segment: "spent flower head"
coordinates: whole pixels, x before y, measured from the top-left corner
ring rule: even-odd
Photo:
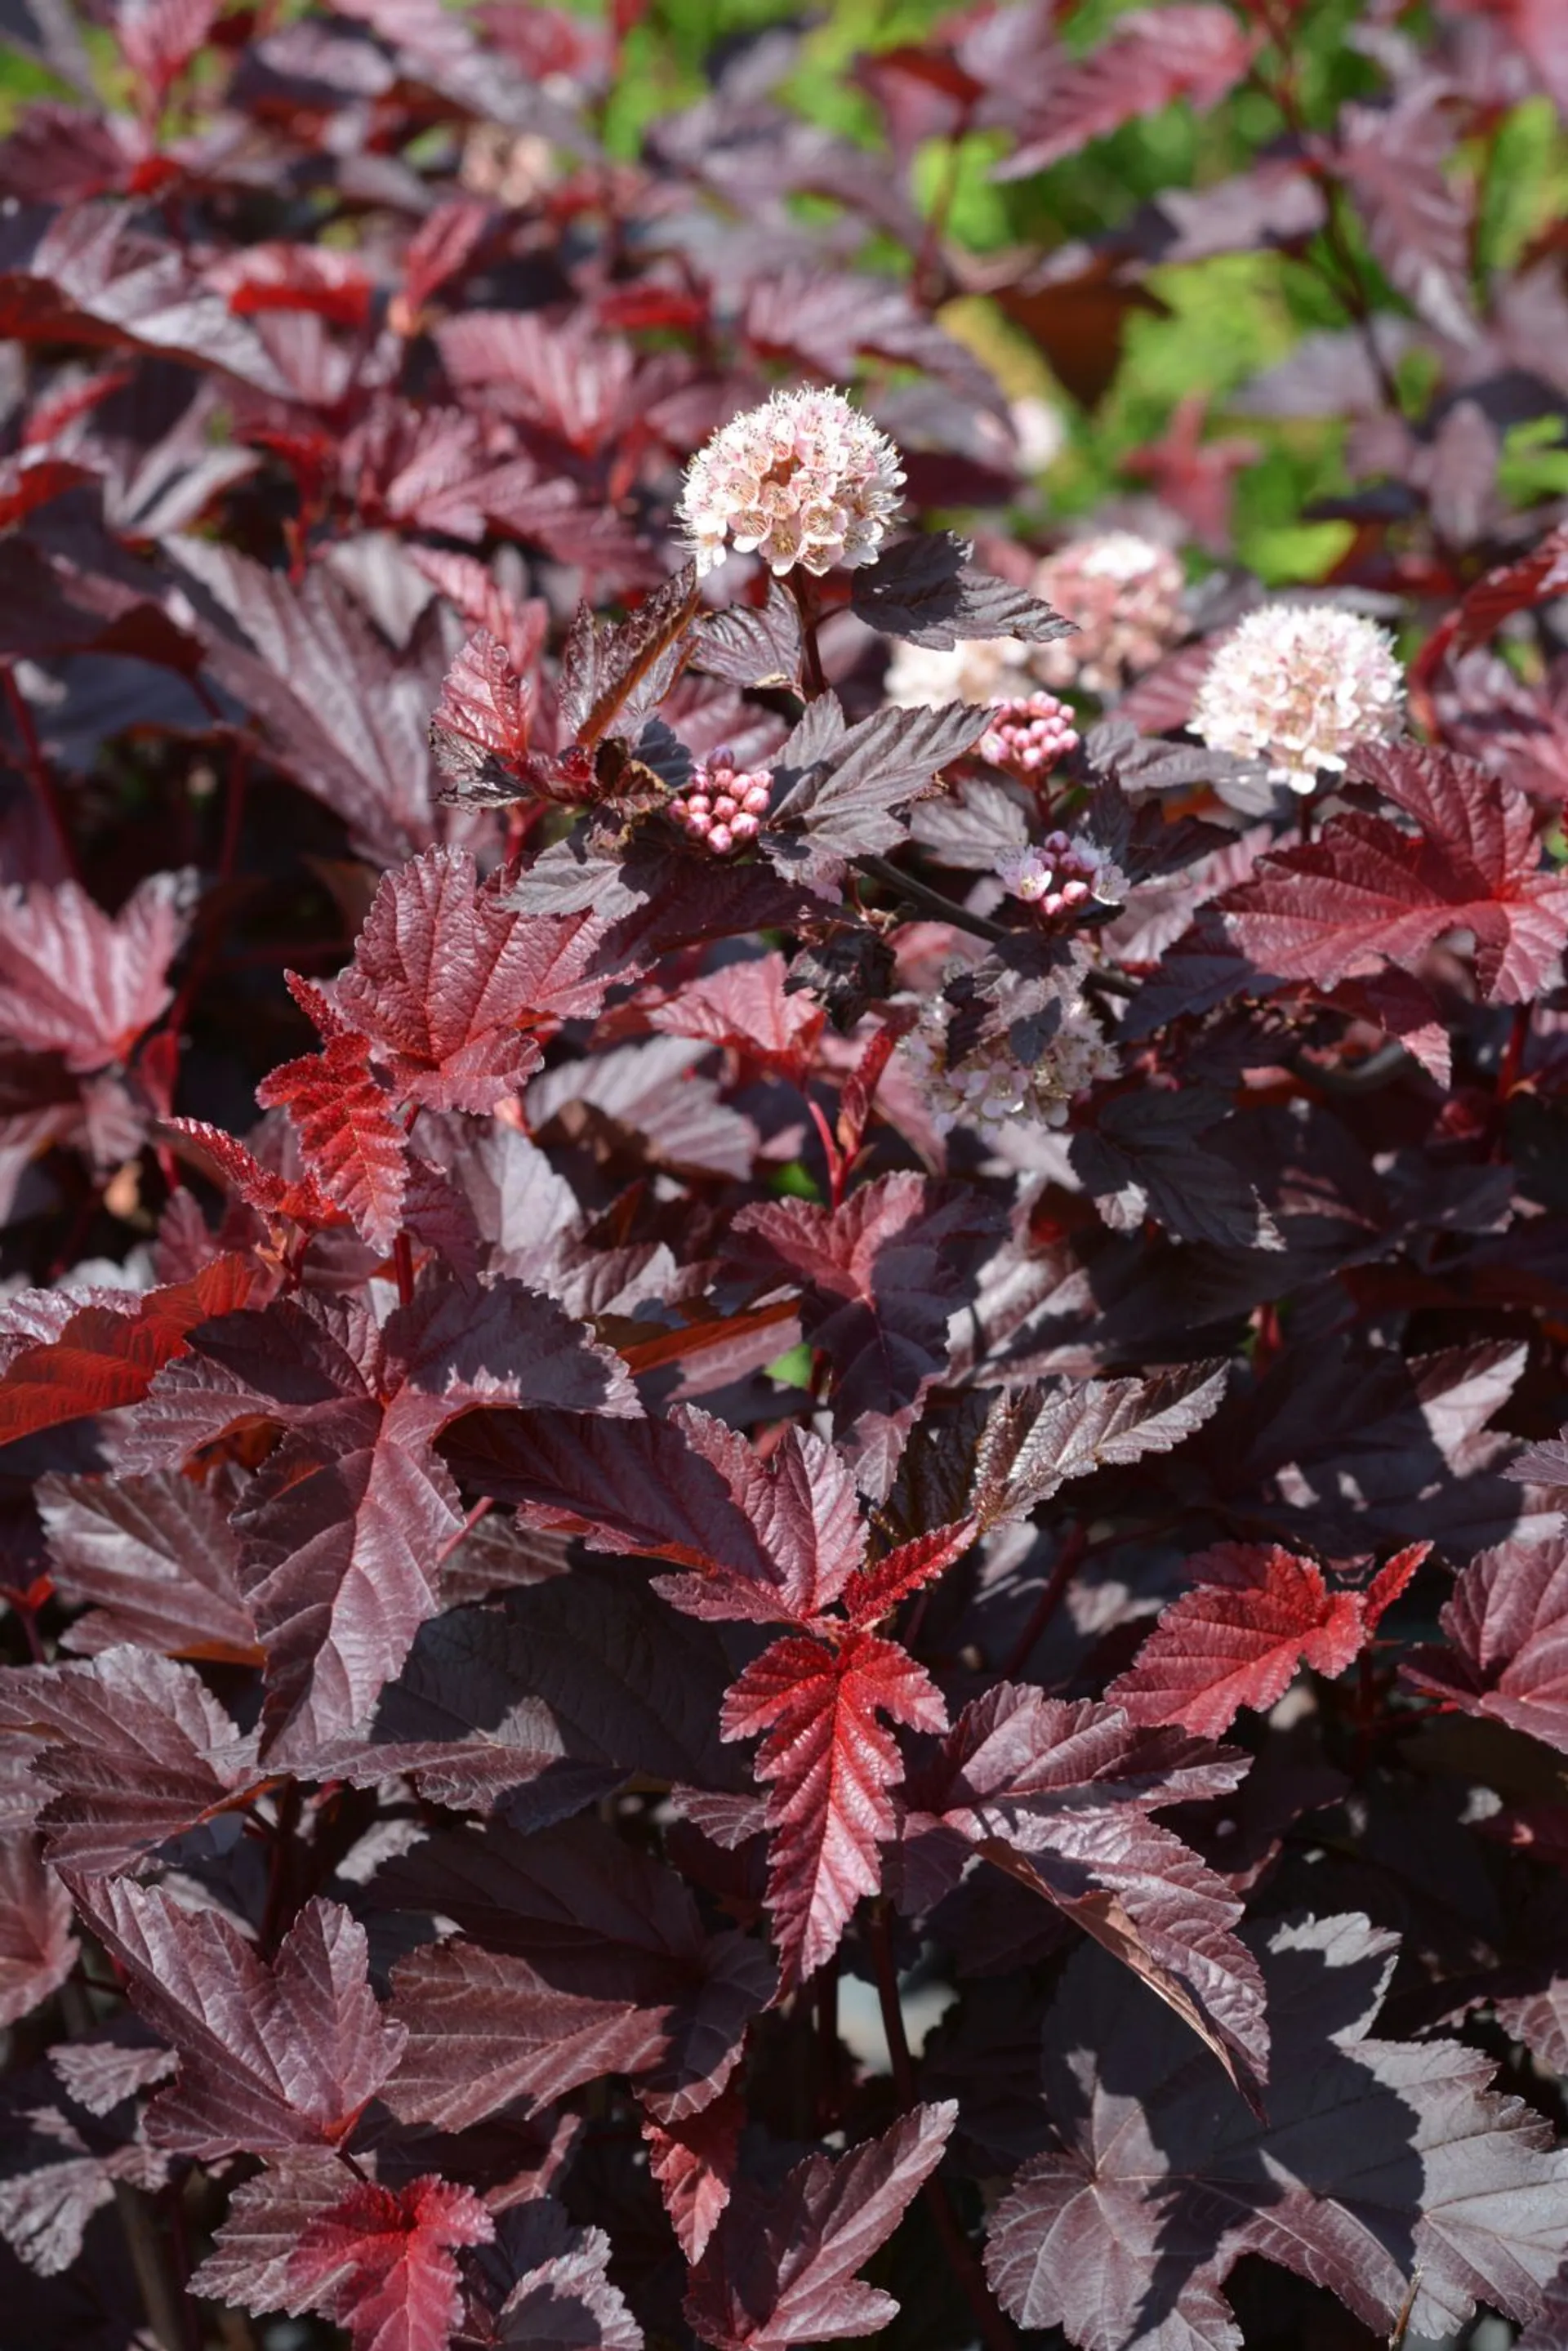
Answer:
[[[782,392],[720,428],[689,465],[676,510],[700,573],[713,569],[729,550],[754,551],[780,577],[798,568],[819,576],[837,565],[853,569],[874,562],[887,526],[898,512],[903,473],[894,444],[840,392],[827,389]]]
[[[1302,794],[1313,790],[1322,773],[1342,773],[1349,749],[1360,742],[1390,738],[1401,729],[1404,707],[1403,674],[1388,632],[1362,616],[1331,605],[1271,603],[1249,613],[1219,646],[1197,692],[1189,727],[1212,748],[1268,760],[1270,778]]]
[[[1183,634],[1184,571],[1178,558],[1168,549],[1129,531],[1113,531],[1069,544],[1040,564],[1033,590],[1076,625],[1077,634],[1030,649],[1030,667],[1046,685],[1057,688],[1074,686],[1096,694],[1113,693],[1157,662]]]

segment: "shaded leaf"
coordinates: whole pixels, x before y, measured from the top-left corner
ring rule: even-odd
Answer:
[[[1073,624],[1029,591],[973,567],[971,544],[946,531],[910,539],[882,554],[877,563],[852,575],[852,605],[858,617],[873,628],[929,648],[947,649],[967,639],[1009,638],[1033,643],[1047,643],[1073,633]]]
[[[685,2314],[701,2338],[719,2351],[775,2351],[775,2347],[873,2333],[898,2314],[891,2295],[857,2281],[854,2274],[890,2235],[920,2187],[935,2169],[957,2116],[956,2103],[917,2106],[884,2134],[836,2159],[818,2153],[791,2171],[774,2199],[733,2198],[694,2273]]]

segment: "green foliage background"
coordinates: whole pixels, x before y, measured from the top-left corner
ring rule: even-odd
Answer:
[[[984,357],[1010,393],[1043,395],[1061,415],[1064,441],[1020,520],[1067,521],[1140,486],[1123,470],[1128,454],[1161,435],[1182,399],[1201,395],[1210,434],[1240,428],[1260,450],[1237,480],[1234,514],[1237,558],[1272,585],[1321,578],[1351,542],[1348,523],[1312,518],[1313,507],[1348,488],[1344,419],[1273,420],[1231,416],[1229,405],[1258,373],[1285,358],[1305,332],[1343,328],[1346,316],[1309,261],[1270,251],[1152,270],[1146,282],[1159,307],[1132,313],[1116,381],[1091,412],[1065,393],[1033,342],[980,297],[948,304],[942,322]],[[914,193],[922,211],[945,201],[946,236],[975,254],[1044,250],[1113,229],[1163,189],[1207,187],[1248,168],[1288,127],[1264,91],[1246,86],[1201,118],[1181,102],[1142,119],[1052,170],[1022,182],[995,183],[989,170],[1009,142],[995,132],[929,142],[916,158]],[[882,145],[878,110],[854,76],[861,57],[935,37],[951,11],[941,0],[835,0],[813,12],[788,0],[653,0],[623,37],[621,69],[601,110],[601,133],[613,156],[635,161],[650,125],[703,96],[713,59],[774,25],[806,29],[798,63],[776,93],[807,118],[873,151]],[[1483,151],[1460,157],[1479,188],[1474,272],[1479,292],[1551,225],[1568,217],[1568,141],[1549,100],[1520,103],[1495,123]],[[1312,0],[1295,14],[1291,60],[1302,112],[1310,127],[1326,128],[1341,100],[1374,90],[1377,77],[1355,44],[1361,0]],[[1568,434],[1552,420],[1516,429],[1505,448],[1501,487],[1518,503],[1568,495]],[[26,99],[62,92],[32,60],[0,46],[0,130]],[[1061,12],[1061,39],[1073,53],[1091,49],[1135,0],[1087,0]],[[88,38],[110,99],[120,69],[108,33],[89,26]],[[890,238],[873,240],[866,264],[902,276],[913,259]],[[1357,255],[1364,276],[1386,308],[1402,308],[1364,251]],[[575,15],[603,17],[608,0],[565,0]],[[279,16],[308,15],[312,0],[286,0]]]

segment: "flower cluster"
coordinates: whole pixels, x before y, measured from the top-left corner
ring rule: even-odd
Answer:
[[[936,1132],[944,1135],[961,1125],[993,1142],[1020,1121],[1051,1129],[1065,1124],[1072,1098],[1092,1083],[1115,1075],[1119,1066],[1113,1049],[1104,1040],[1081,1001],[1066,1008],[1062,1023],[1032,1065],[1019,1061],[1011,1050],[1005,1033],[985,1040],[955,1063],[947,1060],[946,1008],[939,1001],[923,1006],[918,1023],[900,1045]]]
[[[800,568],[818,576],[838,564],[852,569],[874,562],[888,524],[898,512],[904,475],[894,444],[837,391],[812,389],[775,393],[766,404],[738,415],[715,434],[687,468],[677,511],[700,574],[714,569],[730,549],[756,551],[777,577]]]
[[[1042,776],[1079,746],[1071,708],[1051,694],[1041,692],[1022,697],[1003,699],[997,704],[990,726],[978,743],[979,755],[992,765],[1026,778]]]
[[[994,870],[1009,893],[1049,916],[1072,912],[1104,893],[1110,870],[1102,850],[1085,838],[1053,830],[1041,842],[1001,853]]]
[[[1303,794],[1313,790],[1321,774],[1343,772],[1349,749],[1359,742],[1391,738],[1401,727],[1404,705],[1403,675],[1389,632],[1360,615],[1330,605],[1264,604],[1248,615],[1220,645],[1197,695],[1190,726],[1211,748],[1269,760],[1270,778]]]
[[[902,640],[896,643],[884,682],[884,698],[899,707],[936,706],[953,700],[979,705],[1030,692],[1031,681],[1023,663],[1030,648],[1016,639],[963,641],[950,649],[925,648]]]
[[[1184,573],[1179,559],[1167,549],[1127,531],[1114,531],[1070,544],[1041,562],[1034,579],[1034,591],[1076,624],[1077,634],[1030,650],[1030,667],[1043,683],[1054,688],[1076,687],[1097,694],[1113,693],[1158,661],[1182,635]]]
[[[731,751],[718,748],[706,764],[695,767],[690,784],[674,797],[665,810],[672,820],[715,856],[723,856],[756,839],[769,804],[770,779],[767,772],[737,770]]]

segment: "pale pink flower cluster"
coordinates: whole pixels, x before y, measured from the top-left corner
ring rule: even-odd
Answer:
[[[1185,625],[1182,601],[1185,577],[1179,559],[1169,549],[1128,531],[1115,531],[1071,543],[1042,561],[1033,580],[1034,591],[1077,626],[1077,634],[1030,650],[1030,667],[1043,683],[1053,688],[1075,687],[1100,695],[1113,693],[1154,665],[1180,638]]]
[[[1009,1049],[1005,1035],[987,1040],[954,1065],[946,1060],[944,1008],[937,1003],[924,1007],[918,1024],[899,1045],[937,1132],[944,1134],[961,1125],[993,1142],[1020,1122],[1051,1129],[1065,1124],[1073,1097],[1092,1084],[1118,1074],[1118,1059],[1081,1003],[1073,1007],[1034,1065],[1019,1062]]]
[[[758,553],[777,577],[799,568],[818,576],[837,565],[856,569],[874,562],[885,530],[900,508],[899,488],[904,478],[894,444],[837,390],[804,390],[776,392],[764,405],[738,415],[715,434],[689,466],[676,510],[700,574],[716,567],[730,549]]]
[[[1103,851],[1085,838],[1053,830],[1040,842],[1001,853],[994,869],[1009,893],[1050,916],[1073,912],[1096,897],[1107,869]]]
[[[1321,775],[1343,772],[1347,753],[1356,743],[1391,738],[1401,729],[1404,709],[1404,677],[1389,632],[1364,617],[1336,606],[1267,604],[1248,614],[1218,649],[1196,696],[1189,729],[1212,748],[1268,761],[1270,778],[1303,794],[1315,789]]]
[[[1051,694],[1041,692],[1022,697],[1001,700],[995,706],[990,725],[977,746],[983,759],[1023,778],[1042,776],[1079,746],[1071,708]]]
[[[756,840],[769,803],[770,779],[767,772],[737,770],[728,749],[716,750],[707,763],[695,768],[690,784],[672,799],[665,812],[689,837],[717,857]]]
[[[978,705],[1029,693],[1031,682],[1022,662],[1030,648],[1016,639],[967,640],[948,649],[929,648],[901,641],[895,644],[883,689],[887,702],[900,707],[938,706],[952,700]]]

